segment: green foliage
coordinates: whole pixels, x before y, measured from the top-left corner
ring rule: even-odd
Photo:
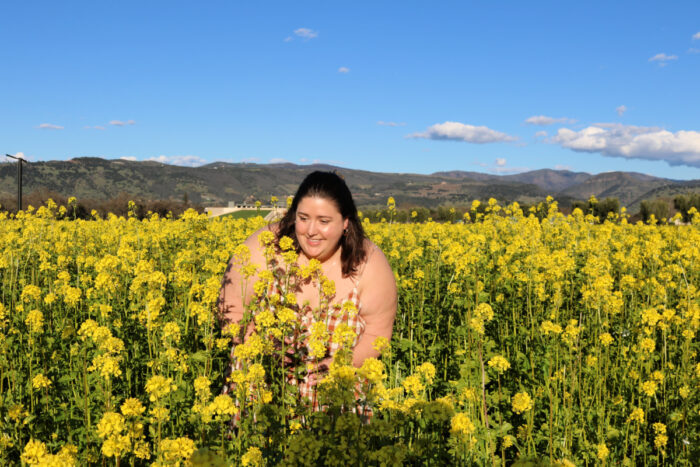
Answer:
[[[594,198],[592,198],[587,201],[574,201],[572,204],[572,209],[580,209],[583,213],[592,215],[598,218],[599,222],[603,222],[610,217],[614,217],[620,213],[620,204],[618,199],[609,197],[599,201]]]
[[[260,216],[264,218],[268,213],[269,215],[270,210],[257,209],[255,210],[246,210],[234,211],[234,212],[222,215],[221,217],[228,217],[234,219],[247,219]]]
[[[673,201],[675,209],[680,212],[683,218],[683,222],[690,222],[693,216],[688,212],[694,207],[696,211],[700,211],[700,192],[698,193],[693,193],[686,195],[680,195],[675,197]]]
[[[654,199],[656,200],[643,201],[640,206],[640,214],[644,222],[649,222],[653,218],[658,222],[666,222],[670,214],[669,202],[660,199]]]

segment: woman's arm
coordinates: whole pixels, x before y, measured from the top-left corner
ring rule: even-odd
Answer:
[[[358,286],[361,305],[360,315],[365,320],[365,330],[358,340],[353,352],[353,363],[354,367],[360,367],[367,358],[379,356],[379,352],[373,348],[373,344],[377,337],[383,336],[390,340],[392,335],[393,327],[397,309],[397,289],[394,274],[385,256],[377,247],[372,244],[371,248],[377,248],[369,257]]]
[[[219,311],[219,319],[224,329],[231,323],[239,323],[243,318],[245,310],[245,304],[249,302],[253,294],[253,287],[258,278],[257,273],[249,277],[244,276],[242,269],[247,264],[255,264],[259,269],[265,267],[265,259],[258,238],[260,233],[268,228],[263,228],[251,235],[244,243],[250,252],[250,259],[244,263],[235,254],[230,260],[224,273],[217,303]],[[246,336],[252,332],[252,322],[246,332]]]

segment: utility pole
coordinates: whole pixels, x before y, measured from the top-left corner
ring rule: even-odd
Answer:
[[[17,160],[17,212],[21,211],[22,205],[22,163],[27,162],[24,159],[6,154],[6,158],[7,157]]]

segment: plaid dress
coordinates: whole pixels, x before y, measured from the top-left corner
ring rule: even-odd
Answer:
[[[348,325],[356,334],[352,347],[354,348],[365,329],[365,322],[360,313],[361,309],[357,288],[357,280],[354,280],[354,286],[349,295],[340,305],[331,305],[315,319],[309,307],[299,309],[299,318],[302,338],[298,340],[297,353],[304,355],[301,361],[296,366],[290,365],[285,365],[287,372],[287,384],[297,386],[302,400],[306,398],[315,411],[320,409],[315,389],[316,384],[325,376],[327,370],[313,373],[303,372],[303,377],[299,378],[295,376],[297,366],[308,367],[315,362],[312,357],[309,339],[311,325],[316,321],[323,321],[330,337],[325,358],[334,356],[341,346],[332,340],[333,331],[342,323]],[[229,380],[229,375],[238,370],[243,370],[243,364],[234,357],[235,345],[231,350],[231,363],[227,370],[222,394],[236,394],[235,383]],[[342,311],[343,305],[349,300],[358,312],[351,314]],[[234,426],[240,421],[241,413],[239,411],[231,422]],[[240,401],[236,400],[236,405],[240,408]]]
[[[333,358],[340,346],[332,340],[333,331],[342,323],[347,324],[355,333],[355,337],[352,347],[354,348],[365,330],[366,324],[361,315],[361,305],[358,293],[358,283],[371,256],[378,248],[373,243],[368,252],[364,263],[356,277],[352,279],[353,287],[347,298],[338,304],[329,306],[327,310],[320,313],[317,320],[325,323],[330,339],[325,357]],[[300,366],[306,368],[315,361],[310,357],[311,351],[309,339],[311,326],[314,322],[314,317],[309,307],[299,310],[298,318],[301,325],[302,338],[297,340],[297,348],[304,357],[301,361],[295,364],[285,364],[287,383],[298,387],[302,400],[306,399],[313,409],[317,411],[321,409],[316,396],[316,384],[324,378],[327,370],[313,373],[302,371],[300,378],[294,375],[300,373],[295,370]],[[235,394],[236,390],[235,384],[229,380],[229,375],[234,371],[243,369],[243,364],[234,358],[234,346],[231,350],[231,363],[228,368],[225,377],[225,384],[222,390],[222,394]],[[342,311],[344,303],[349,301],[353,304],[357,312],[351,315]],[[368,407],[356,409],[368,418],[372,416],[372,410]],[[232,426],[236,425],[240,420],[242,415],[240,411],[233,417]],[[236,400],[236,405],[240,408],[240,401]]]
[[[360,314],[361,305],[359,301],[357,289],[357,281],[346,301],[350,301],[358,311],[352,316],[339,310],[331,310],[321,313],[319,320],[323,321],[331,338],[328,345],[326,357],[333,358],[340,347],[340,345],[332,340],[333,333],[338,326],[342,323],[346,324],[354,331],[356,336],[351,346],[354,348],[365,329],[365,323]],[[300,395],[309,399],[313,405],[314,411],[319,409],[318,401],[315,394],[315,384],[325,376],[325,371],[314,374],[307,373],[304,379],[298,382],[294,377],[287,379],[292,384],[298,384]],[[313,322],[313,318],[309,312],[301,318],[302,328],[309,330]],[[306,350],[306,355],[310,355],[312,351],[310,350],[308,337],[305,342]],[[309,357],[306,360],[307,365],[313,364],[313,358]]]

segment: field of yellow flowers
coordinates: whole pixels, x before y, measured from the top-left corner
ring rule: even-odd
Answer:
[[[700,456],[700,291],[700,214],[687,226],[628,224],[624,214],[601,223],[578,210],[564,217],[550,199],[524,217],[516,205],[501,207],[493,200],[479,210],[477,201],[459,224],[402,224],[365,222],[366,231],[392,263],[399,288],[399,306],[392,342],[375,342],[382,358],[367,360],[361,369],[348,365],[354,333],[345,325],[330,332],[319,319],[310,326],[314,357],[322,358],[331,343],[340,349],[327,377],[318,386],[316,397],[323,410],[313,411],[290,382],[280,361],[293,355],[293,339],[302,332],[295,320],[295,295],[269,287],[273,280],[291,287],[301,277],[317,281],[323,297],[318,311],[332,301],[334,288],[313,265],[298,269],[291,245],[280,245],[281,253],[257,270],[261,279],[245,319],[255,322],[255,333],[233,351],[240,365],[228,373],[232,338],[244,330],[236,325],[222,331],[215,308],[222,274],[233,253],[247,273],[253,273],[241,241],[265,223],[262,219],[209,219],[190,210],[179,218],[96,217],[92,220],[61,220],[67,210],[52,203],[11,217],[0,213],[0,464],[51,465],[505,465],[529,461],[558,465],[692,465]],[[330,311],[353,314],[352,305]]]

